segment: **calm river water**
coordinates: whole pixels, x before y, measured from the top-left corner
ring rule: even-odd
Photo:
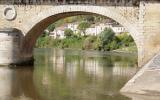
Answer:
[[[66,49],[67,50],[55,49],[35,49],[35,54],[34,52],[35,60],[34,67],[22,66],[24,67],[13,67],[15,66],[7,67],[0,67],[0,100],[133,100],[120,94],[119,91],[128,80],[136,73],[137,69],[136,60],[137,62],[137,56],[130,54],[124,54],[112,53],[93,51],[85,51]]]

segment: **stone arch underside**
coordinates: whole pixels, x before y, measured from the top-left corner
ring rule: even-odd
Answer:
[[[91,14],[95,14],[105,16],[110,18],[116,21],[126,28],[129,32],[130,34],[133,38],[137,46],[137,48],[140,49],[139,48],[141,40],[139,40],[139,36],[143,36],[139,31],[138,33],[138,28],[135,23],[132,22],[120,14],[121,13],[110,9],[106,7],[94,6],[74,5],[70,6],[72,5],[66,6],[68,5],[64,5],[62,6],[56,6],[52,8],[41,12],[37,15],[34,16],[30,19],[29,19],[23,27],[24,40],[22,46],[22,51],[25,57],[26,56],[31,56],[32,54],[33,48],[35,44],[38,37],[43,33],[47,26],[60,19],[71,16],[80,15]],[[139,54],[139,50],[138,51]]]

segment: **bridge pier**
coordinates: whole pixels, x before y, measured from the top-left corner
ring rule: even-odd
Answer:
[[[23,40],[23,36],[20,31],[13,29],[6,29],[4,30],[0,30],[0,65],[12,65],[27,64],[31,63],[32,59],[32,57],[27,57],[23,56],[21,52],[20,53],[22,41]]]
[[[138,52],[139,53],[138,55],[140,59],[139,58],[140,67],[141,67],[151,60],[156,54],[160,52],[160,38],[159,40],[160,34],[160,10],[159,10],[156,8],[160,6],[160,2],[158,1],[142,1],[140,2],[139,11],[139,22],[138,24],[139,32],[143,34],[143,38],[140,37],[139,41],[143,40],[141,41],[143,42],[139,42],[139,45],[141,45],[141,49],[143,49]]]
[[[140,51],[138,56],[141,56],[141,58],[140,62],[143,62],[143,66],[144,65],[134,77],[121,89],[121,92],[128,93],[132,93],[152,95],[160,95],[160,55],[160,15],[160,10],[158,9],[156,9],[160,6],[160,2],[158,1],[142,1],[140,7],[141,11],[141,22],[139,25],[141,29],[140,31],[143,33],[144,37],[143,44],[143,49],[141,53]]]

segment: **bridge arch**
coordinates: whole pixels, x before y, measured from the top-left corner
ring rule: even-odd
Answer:
[[[136,44],[138,49],[138,53],[142,52],[142,49],[139,49],[142,42],[141,41],[139,37],[140,37],[144,36],[139,32],[138,33],[138,28],[136,25],[121,14],[115,10],[111,9],[110,8],[110,7],[95,6],[77,5],[62,5],[58,6],[53,6],[52,8],[45,10],[41,12],[36,15],[36,14],[31,17],[31,19],[29,19],[23,27],[24,41],[22,47],[22,51],[25,55],[25,56],[29,55],[28,56],[32,55],[33,48],[36,42],[37,38],[41,35],[48,25],[49,25],[58,20],[66,17],[84,14],[95,14],[105,16],[110,18],[121,24],[123,26],[128,30],[130,34],[133,38]]]

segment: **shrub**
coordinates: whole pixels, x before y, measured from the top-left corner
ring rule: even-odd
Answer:
[[[40,48],[44,47],[48,47],[50,44],[50,40],[52,39],[48,36],[43,36],[41,37],[37,40],[36,47],[40,47]]]
[[[131,37],[132,36],[127,34],[129,33],[123,33],[119,35],[116,37],[120,40],[121,46],[121,47],[125,47],[130,45],[130,44],[134,42],[133,38]]]
[[[78,29],[85,35],[83,36],[87,35],[85,33],[86,29],[90,27],[90,23],[86,22],[82,22],[78,25]]]
[[[95,47],[93,45],[97,38],[96,36],[88,36],[84,41],[83,45],[83,49],[93,49]]]
[[[102,49],[102,45],[100,44],[102,44],[100,38],[98,36],[96,40],[94,43],[93,48],[96,50],[101,50]]]
[[[109,50],[114,50],[119,48],[119,46],[116,40],[114,40],[110,43],[110,47]]]
[[[65,29],[64,34],[67,38],[72,36],[73,35],[73,31],[70,29]]]

